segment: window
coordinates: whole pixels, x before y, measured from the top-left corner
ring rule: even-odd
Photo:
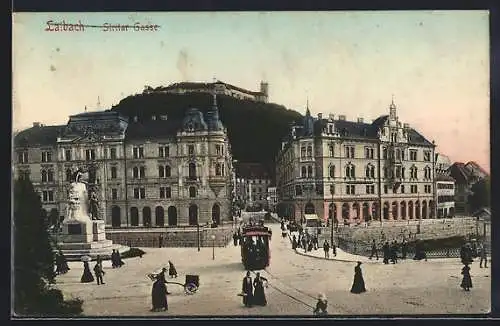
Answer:
[[[308,178],[312,178],[313,176],[313,171],[312,166],[308,166],[307,169],[307,174]]]
[[[65,155],[65,160],[67,161],[71,161],[72,159],[72,153],[70,149],[67,149],[63,152],[65,153],[64,157]]]
[[[401,170],[401,176],[404,180],[405,176],[405,167],[402,167]]]
[[[19,170],[18,173],[18,178],[21,180],[29,180],[30,178],[30,171],[28,170]]]
[[[133,190],[134,194],[134,198],[137,199],[139,199],[139,188],[134,188]]]
[[[73,174],[71,170],[72,169],[67,168],[69,169],[66,169],[65,173],[66,179],[64,180],[68,181],[71,181],[72,179],[72,174]]]
[[[370,147],[366,147],[365,150],[365,158],[369,159],[373,159],[374,157],[374,149]]]
[[[307,147],[307,157],[310,158],[312,157],[312,147],[313,146],[309,145]]]
[[[118,189],[114,188],[110,190],[112,190],[112,199],[115,200],[118,198],[117,191],[117,190]]]
[[[405,151],[403,148],[401,151],[401,160],[405,160]]]
[[[49,162],[53,161],[51,159],[51,152],[49,151],[43,151],[42,154],[42,162]]]
[[[307,171],[305,166],[302,166],[301,169],[301,176],[302,178],[306,178]]]
[[[330,194],[333,195],[335,194],[335,186],[336,185],[332,184],[330,186]]]
[[[366,185],[366,193],[369,194],[374,194],[375,192],[375,186],[373,185]]]
[[[110,158],[112,159],[116,159],[117,157],[117,153],[116,148],[111,148],[110,151]]]
[[[430,193],[432,192],[431,185],[424,185],[424,192],[426,193]]]
[[[158,166],[158,172],[159,178],[163,178],[165,177],[164,168],[163,166]]]
[[[348,165],[347,165],[345,169],[347,179],[348,178],[355,178],[355,169],[354,165],[350,164]]]
[[[188,145],[188,155],[194,155],[195,149],[194,145]]]
[[[398,166],[396,168],[396,178],[401,178],[401,168],[402,167]]]
[[[300,185],[296,185],[298,186],[295,186],[295,195],[298,196],[302,196],[303,193],[302,188]]]
[[[334,145],[330,144],[332,145],[329,145],[329,155],[330,157],[334,157]]]
[[[405,186],[403,185],[400,186],[401,190],[401,193],[404,194],[405,192]]]
[[[414,166],[410,168],[410,178],[413,179],[417,179],[418,177],[417,168]]]
[[[22,152],[18,152],[18,163],[24,164],[28,163],[28,151],[20,151]]]
[[[169,187],[160,187],[160,198],[164,199],[167,198],[171,198],[171,188]]]
[[[301,148],[301,158],[304,158],[306,155],[306,149],[303,145]]]
[[[139,171],[138,167],[133,167],[133,178],[138,178],[139,176]]]
[[[41,182],[47,182],[47,172],[46,170],[42,170],[41,173]]]
[[[53,170],[48,170],[47,176],[48,182],[53,182],[54,180],[54,174]]]
[[[384,194],[387,194],[388,192],[388,186],[386,185],[384,185]]]
[[[194,186],[190,186],[192,187],[189,187],[189,197],[192,198],[196,197],[197,193],[196,188]]]
[[[354,146],[345,146],[345,157],[348,158],[354,158]]]
[[[142,147],[133,147],[133,158],[136,159],[140,158],[144,158],[144,148]]]
[[[161,157],[169,157],[170,155],[169,150],[169,146],[160,146],[158,149],[158,156]]]
[[[139,176],[140,178],[144,178],[145,176],[145,167],[141,166],[139,169]]]
[[[431,152],[429,151],[424,151],[424,161],[430,162],[431,160]]]
[[[117,177],[117,169],[114,165],[112,168],[111,166],[111,177],[112,179],[116,179]]]
[[[387,159],[388,157],[387,153],[387,149],[388,148],[384,147],[382,152],[383,154],[383,159]]]
[[[51,190],[47,191],[42,191],[42,201],[45,202],[53,202],[54,200],[54,192]]]
[[[433,178],[431,176],[431,168],[427,166],[427,167],[424,168],[424,177],[425,179],[429,179]]]
[[[368,164],[365,169],[365,177],[368,178],[375,178],[375,167],[373,165],[369,164]]]
[[[417,185],[412,185],[409,187],[411,187],[410,189],[411,193],[417,193],[418,191]]]
[[[216,145],[216,154],[219,155],[223,155],[223,149],[222,151],[223,146],[221,145]]]
[[[329,168],[329,177],[331,178],[335,178],[335,167],[336,166],[332,165]]]
[[[141,198],[139,199],[144,199],[145,197],[145,188],[134,188],[134,198],[138,199]]]
[[[409,152],[410,156],[410,160],[412,161],[416,161],[417,159],[417,150],[410,150]]]
[[[346,188],[346,194],[354,195],[355,193],[355,185],[347,185]]]

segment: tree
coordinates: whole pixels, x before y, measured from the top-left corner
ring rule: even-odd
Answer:
[[[480,180],[471,186],[471,193],[468,198],[470,208],[471,212],[475,212],[480,209],[484,207],[490,207],[491,198],[490,195],[490,177],[485,178]]]
[[[64,301],[61,291],[50,287],[54,282],[54,262],[53,251],[50,244],[50,238],[47,228],[47,219],[43,218],[41,202],[30,181],[26,179],[20,179],[15,181],[14,190],[14,221],[13,225],[14,245],[14,311],[16,315],[42,316],[53,315],[73,315],[81,313],[82,300]]]

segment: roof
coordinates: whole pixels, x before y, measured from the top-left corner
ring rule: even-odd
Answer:
[[[478,164],[474,161],[471,161],[467,163],[466,162],[465,167],[470,166],[474,169],[478,170],[482,173],[486,175],[488,175],[488,173]]]
[[[436,173],[436,181],[447,181],[454,182],[455,180],[454,178],[448,175],[446,175],[438,173],[437,175]]]
[[[468,183],[469,179],[469,174],[465,167],[464,163],[459,162],[455,162],[449,167],[450,174],[455,180],[456,182],[460,184],[464,184]]]
[[[29,128],[19,132],[14,138],[14,147],[37,146],[55,146],[59,135],[64,129],[67,125],[58,125],[54,126],[37,126]]]
[[[129,123],[126,132],[126,140],[135,140],[152,139],[162,137],[174,137],[180,129],[182,125],[182,120],[175,119],[177,120],[149,120],[134,122]]]
[[[480,208],[480,209],[473,213],[473,216],[478,217],[480,217],[480,215],[484,216],[488,218],[491,218],[491,211],[490,209],[486,207],[485,207]]]

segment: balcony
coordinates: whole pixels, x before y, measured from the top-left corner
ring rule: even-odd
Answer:
[[[209,182],[212,183],[226,183],[228,178],[225,176],[210,176],[209,178]]]
[[[192,184],[201,182],[201,180],[199,176],[187,176],[189,177],[184,177],[184,182],[187,184]]]

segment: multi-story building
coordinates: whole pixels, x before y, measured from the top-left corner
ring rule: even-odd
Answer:
[[[246,192],[246,207],[249,207],[263,209],[267,207],[267,189],[272,180],[270,174],[266,169],[263,164],[255,163],[237,162],[235,165],[236,175],[244,184],[243,188]]]
[[[183,121],[169,120],[166,115],[145,117],[141,119],[125,117],[114,111],[87,112],[71,116],[66,126],[45,126],[37,124],[15,136],[15,151],[17,160],[15,166],[15,177],[29,177],[40,194],[44,209],[61,218],[65,216],[67,188],[75,171],[81,169],[90,171],[89,178],[100,196],[100,212],[107,226],[137,226],[196,225],[231,217],[231,189],[232,161],[231,150],[226,131],[219,118],[215,95],[213,106],[204,117],[198,109],[188,108]]]
[[[276,210],[277,205],[278,201],[277,193],[277,189],[275,186],[271,186],[267,188],[268,194],[267,193],[268,202],[268,206],[270,210],[270,211],[275,212]]]
[[[472,185],[473,185],[480,180],[488,176],[487,172],[474,162],[469,162],[465,164],[461,162],[455,162],[448,168],[448,173],[455,181],[455,215],[466,215],[475,213],[469,210],[468,197],[472,194],[471,189]]]
[[[262,81],[260,85],[260,91],[255,92],[220,81],[216,81],[212,83],[194,82],[182,82],[169,85],[165,87],[161,86],[156,88],[146,86],[143,93],[147,94],[156,93],[164,93],[181,94],[197,92],[198,93],[210,93],[214,92],[219,95],[225,95],[240,99],[244,99],[267,103],[269,95],[269,83]]]
[[[277,187],[280,215],[302,220],[304,214],[316,214],[325,221],[333,217],[335,222],[342,221],[346,224],[364,221],[379,220],[431,218],[436,217],[435,160],[435,145],[407,124],[400,121],[397,115],[396,108],[393,102],[389,108],[389,115],[382,116],[370,123],[364,123],[360,117],[356,122],[346,121],[345,116],[323,118],[321,113],[316,120],[311,115],[308,107],[302,125],[293,126],[277,157]]]
[[[438,174],[445,175],[449,175],[449,168],[451,167],[452,163],[449,157],[440,153],[436,153],[435,161],[436,173]]]
[[[437,217],[440,218],[453,217],[455,214],[455,180],[450,176],[443,174],[436,174],[436,182],[437,204]]]

